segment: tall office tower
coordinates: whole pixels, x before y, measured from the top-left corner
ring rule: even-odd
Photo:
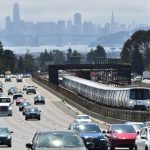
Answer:
[[[74,15],[74,29],[75,31],[74,32],[79,34],[80,32],[81,34],[81,29],[82,23],[81,14],[77,13]]]
[[[11,27],[11,21],[10,16],[7,16],[5,19],[5,30],[9,31]]]
[[[111,23],[111,33],[114,33],[115,31],[115,24],[113,11],[112,10]]]
[[[20,22],[20,16],[19,7],[18,3],[14,3],[13,10],[13,22],[15,23],[16,22]]]

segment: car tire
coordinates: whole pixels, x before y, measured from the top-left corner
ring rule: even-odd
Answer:
[[[20,107],[19,110],[20,111],[21,111]]]
[[[36,105],[36,102],[33,103]]]
[[[128,150],[133,150],[134,147],[132,146],[128,148],[130,149]]]
[[[12,147],[11,141],[8,145],[8,147]]]
[[[45,102],[42,103],[45,104]]]
[[[28,92],[25,93],[28,94]]]
[[[33,93],[36,94],[36,92]]]
[[[39,118],[38,116],[38,120],[41,120],[40,116]]]
[[[26,118],[25,116],[25,120],[28,120],[27,116]]]
[[[138,150],[138,149],[136,144],[134,149],[137,150]]]
[[[145,150],[148,150],[148,147],[146,145]]]

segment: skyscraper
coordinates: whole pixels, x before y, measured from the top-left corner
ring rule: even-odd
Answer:
[[[74,15],[74,27],[75,31],[74,32],[78,34],[81,33],[82,20],[81,19],[81,14],[77,13]]]
[[[13,22],[15,23],[20,22],[20,16],[19,7],[18,3],[14,3],[13,10]]]
[[[115,27],[114,14],[112,10],[111,23],[111,33],[114,33],[115,29]]]

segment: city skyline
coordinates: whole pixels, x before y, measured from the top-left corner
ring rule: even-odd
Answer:
[[[36,23],[39,22],[45,22],[63,20],[68,21],[66,20],[71,20],[73,21],[71,17],[72,16],[77,12],[81,14],[84,21],[92,21],[93,23],[100,24],[104,24],[111,21],[111,15],[112,11],[114,12],[115,16],[115,21],[128,24],[132,24],[134,22],[138,24],[150,24],[148,13],[150,10],[148,6],[148,0],[134,0],[131,2],[128,0],[125,2],[119,2],[119,0],[109,0],[109,3],[103,0],[96,2],[96,0],[81,0],[80,3],[75,2],[72,0],[62,0],[58,2],[58,0],[52,1],[54,0],[48,1],[50,0],[44,0],[44,3],[41,3],[41,0],[32,0],[32,2],[29,0],[24,1],[22,0],[0,0],[0,7],[1,5],[0,14],[0,23],[1,27],[4,27],[5,17],[10,15],[12,20],[12,15],[13,7],[14,3],[18,2],[20,9],[20,18],[24,20],[25,21],[31,21]],[[36,1],[36,5],[35,7],[35,3]],[[7,12],[6,10],[7,7]]]

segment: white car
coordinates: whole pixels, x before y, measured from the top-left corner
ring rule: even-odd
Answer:
[[[75,120],[76,123],[80,123],[84,122],[88,123],[86,122],[92,122],[91,118],[90,117],[90,116],[83,114],[81,115],[77,115],[77,116]]]
[[[145,124],[142,122],[127,122],[124,124],[128,124],[133,126],[136,132],[139,132],[144,126],[145,128]]]
[[[143,128],[142,128],[140,132],[135,141],[135,150],[150,150],[150,126],[148,126]]]

